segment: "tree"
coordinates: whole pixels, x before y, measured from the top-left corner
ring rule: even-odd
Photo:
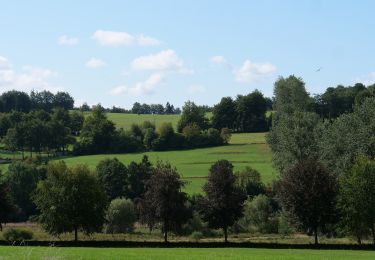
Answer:
[[[14,211],[14,206],[11,199],[10,195],[10,191],[9,186],[7,183],[2,180],[0,180],[0,231],[2,231],[2,223],[6,223],[9,219],[9,215]]]
[[[34,109],[41,109],[45,111],[50,112],[54,106],[54,100],[55,98],[54,94],[49,91],[45,90],[44,91],[38,92],[32,91],[30,95],[31,103],[31,104]]]
[[[70,122],[69,127],[71,131],[74,135],[78,135],[80,132],[83,126],[84,120],[84,116],[82,112],[77,111],[73,111],[70,115]]]
[[[317,114],[309,112],[296,112],[292,114],[279,114],[274,117],[272,127],[266,138],[268,143],[269,144],[273,154],[273,161],[277,169],[282,173],[292,167],[298,162],[308,159],[319,159],[320,153],[319,144],[321,136],[320,119]]]
[[[168,243],[168,232],[171,230],[178,230],[182,224],[188,219],[187,209],[185,204],[187,201],[187,194],[181,191],[184,186],[184,182],[181,180],[177,170],[167,163],[158,162],[151,177],[146,184],[146,189],[143,197],[143,201],[153,213],[155,211],[155,220],[161,222],[162,224],[164,235],[164,241]]]
[[[237,112],[236,108],[236,104],[231,97],[223,97],[220,102],[216,105],[214,106],[212,114],[212,126],[217,129],[228,128],[234,130],[236,129]]]
[[[325,169],[322,164],[315,160],[305,160],[298,163],[282,175],[279,186],[279,196],[284,209],[292,215],[303,230],[314,234],[315,244],[318,244],[318,231],[324,232],[327,225],[335,222],[335,215],[336,199],[338,188],[336,177]]]
[[[47,178],[39,182],[35,193],[33,196],[33,200],[40,212],[39,219],[44,229],[51,234],[56,235],[74,231],[74,240],[78,241],[78,229],[88,234],[100,230],[104,221],[106,205],[106,196],[103,188],[100,184],[96,175],[90,171],[88,167],[84,165],[77,165],[72,168],[68,168],[64,162],[48,163],[47,170]]]
[[[232,134],[230,129],[225,127],[221,129],[220,134],[221,137],[224,143],[224,144],[228,144],[231,138]]]
[[[57,92],[55,96],[54,95],[53,105],[54,107],[58,107],[62,108],[66,110],[70,110],[73,109],[74,105],[74,100],[72,96],[67,92]]]
[[[129,173],[128,180],[128,185],[126,197],[127,197],[134,200],[134,199],[139,198],[144,194],[145,190],[145,186],[147,182],[150,178],[154,169],[153,168],[147,156],[148,155],[144,155],[141,162],[140,163],[132,162],[128,165],[128,175]]]
[[[43,178],[35,165],[27,162],[14,161],[9,165],[8,170],[6,174],[7,181],[9,184],[10,191],[10,195],[13,201],[20,211],[18,214],[18,220],[22,221],[26,221],[29,217],[36,214],[36,209],[31,199],[32,192],[34,191],[37,186],[37,183]]]
[[[96,168],[98,175],[98,177],[104,188],[107,196],[110,201],[116,198],[124,196],[126,194],[128,173],[126,166],[122,163],[116,158],[111,159],[104,159],[100,161]]]
[[[309,96],[305,88],[305,84],[302,79],[292,75],[286,78],[281,77],[275,82],[274,87],[274,99],[273,108],[279,113],[286,113],[290,114],[296,111],[309,111],[312,101]]]
[[[208,120],[205,116],[205,111],[201,108],[197,106],[194,102],[188,101],[187,101],[183,107],[183,109],[182,114],[178,123],[177,130],[181,133],[185,126],[189,125],[190,124],[195,123],[202,129],[207,129],[208,125]]]
[[[174,106],[172,105],[168,102],[167,102],[165,106],[165,110],[164,113],[167,114],[174,114],[175,112]]]
[[[105,232],[114,234],[115,233],[123,233],[132,232],[136,218],[135,206],[131,200],[122,198],[117,198],[112,200],[107,210],[106,217]]]
[[[238,124],[238,129],[242,132],[259,132],[267,130],[267,124],[265,114],[266,116],[267,106],[266,100],[261,92],[257,90],[245,96],[238,96],[236,102],[236,107]]]
[[[259,195],[260,194],[264,194],[266,190],[265,187],[264,183],[261,181],[261,177],[259,172],[249,166],[248,165],[245,169],[239,172],[236,172],[236,180],[237,186],[241,188],[244,191],[248,197],[252,198]]]
[[[367,234],[370,229],[373,237],[373,242],[375,245],[375,231],[374,227],[375,219],[375,211],[374,207],[375,199],[375,162],[362,156],[356,159],[356,161],[351,169],[342,175],[340,182],[340,188],[338,206],[342,215],[341,220],[345,230],[350,234],[355,236],[360,245],[362,236]]]
[[[224,232],[224,236],[225,242],[227,242],[228,232],[228,228],[234,224],[242,215],[243,204],[247,196],[235,185],[236,179],[233,173],[233,166],[228,160],[220,160],[211,166],[208,181],[204,186],[203,189],[206,195],[200,202],[200,211],[203,216],[203,220],[207,221],[211,228],[222,228]]]
[[[29,112],[31,108],[31,104],[30,97],[24,92],[14,90],[10,90],[12,91],[4,92],[0,97],[0,99],[2,106],[1,108],[0,106],[1,112],[9,112],[13,110],[23,112]]]

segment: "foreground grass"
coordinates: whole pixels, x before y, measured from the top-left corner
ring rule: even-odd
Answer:
[[[230,145],[216,147],[178,151],[152,152],[129,154],[114,154],[82,156],[67,158],[63,160],[69,165],[74,165],[80,163],[86,164],[94,169],[99,162],[106,158],[111,158],[115,157],[127,165],[132,161],[140,162],[144,154],[154,163],[159,160],[168,161],[173,165],[187,182],[186,191],[191,194],[196,193],[201,193],[203,184],[206,182],[210,166],[219,159],[228,159],[234,166],[234,170],[237,171],[241,170],[247,166],[251,166],[260,172],[263,180],[266,184],[276,177],[276,173],[272,166],[271,157],[271,153],[268,146],[265,141],[265,133],[246,133],[242,134],[233,134]]]
[[[255,259],[375,259],[375,252],[369,251],[333,250],[307,250],[285,249],[261,249],[239,248],[71,248],[41,247],[22,247],[0,246],[0,258],[3,259],[164,259]]]

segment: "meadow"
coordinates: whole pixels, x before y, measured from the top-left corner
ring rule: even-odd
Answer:
[[[152,163],[156,163],[158,160],[167,161],[177,168],[183,179],[187,181],[186,186],[186,191],[191,194],[196,193],[201,193],[203,184],[206,182],[210,166],[219,159],[228,159],[234,166],[234,171],[239,171],[243,169],[247,166],[251,166],[260,172],[264,182],[268,183],[274,179],[277,175],[272,166],[271,157],[271,153],[265,139],[265,133],[243,133],[239,134],[233,134],[229,145],[208,148],[174,151],[152,152],[125,154],[106,154],[63,158],[68,165],[74,165],[80,163],[89,165],[93,170],[100,161],[106,158],[111,158],[115,157],[124,163],[128,164],[132,161],[141,161],[143,155],[147,155]]]
[[[375,259],[375,252],[371,251],[332,250],[318,250],[296,249],[265,249],[243,248],[92,248],[68,247],[64,248],[52,247],[30,247],[26,246],[22,247],[0,246],[0,258],[3,259],[164,259],[256,259],[315,259]]]

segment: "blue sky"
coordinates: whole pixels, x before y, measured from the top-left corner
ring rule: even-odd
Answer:
[[[135,101],[164,104],[168,101],[179,106],[189,99],[201,104],[215,105],[223,96],[235,96],[259,89],[267,96],[272,96],[274,81],[280,76],[296,75],[303,78],[310,93],[320,93],[328,87],[340,84],[348,85],[359,81],[368,84],[375,83],[375,21],[374,17],[375,1],[223,1],[67,1],[13,1],[0,1],[0,92],[16,89],[25,91],[47,89],[52,91],[65,90],[74,96],[78,105],[85,101],[91,104],[101,103],[106,106],[114,105],[129,108]]]

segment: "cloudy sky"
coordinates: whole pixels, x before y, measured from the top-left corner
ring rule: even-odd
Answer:
[[[26,91],[47,89],[53,91],[64,90],[69,92],[75,97],[77,105],[85,101],[91,104],[101,103],[106,106],[116,105],[129,108],[135,101],[150,103],[171,103],[180,106],[188,99],[198,103],[212,105],[222,97],[248,93],[258,88],[267,96],[272,96],[273,83],[277,77],[294,74],[303,78],[310,93],[321,93],[325,88],[339,84],[352,84],[358,81],[368,84],[375,82],[375,20],[373,15],[375,1],[296,1],[210,1],[206,0],[186,1],[79,1],[0,1],[0,92],[14,89]]]

